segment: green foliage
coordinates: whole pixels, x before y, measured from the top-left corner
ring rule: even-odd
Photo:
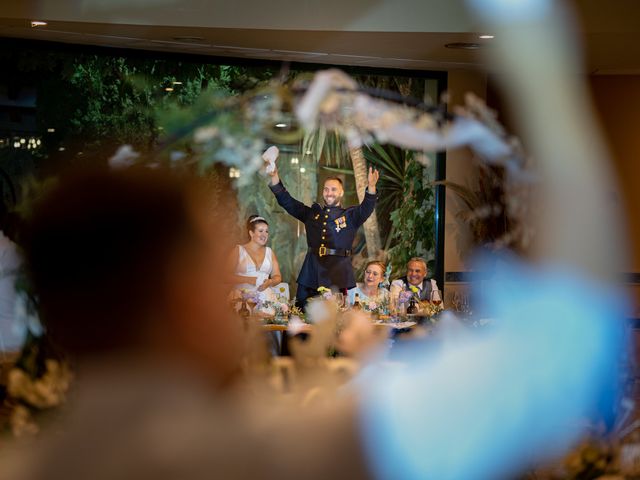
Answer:
[[[177,111],[194,105],[204,91],[222,91],[230,95],[241,93],[273,77],[273,68],[202,64],[163,59],[132,57],[117,57],[100,54],[81,54],[21,48],[0,50],[0,57],[8,74],[6,82],[16,85],[34,85],[37,90],[36,117],[38,128],[43,136],[43,148],[33,153],[38,158],[52,157],[53,169],[58,170],[57,159],[67,163],[78,155],[96,158],[108,158],[120,144],[130,144],[139,152],[149,152],[162,140],[164,119]]]
[[[351,166],[351,162],[348,148],[345,141],[336,130],[329,131],[322,127],[318,128],[305,134],[302,144],[302,152],[309,152],[322,166],[342,168]]]
[[[411,257],[416,256],[422,257],[429,261],[433,260],[435,244],[435,201],[434,189],[430,184],[430,180],[424,168],[414,160],[411,160],[407,166],[404,184],[405,191],[404,199],[398,208],[391,213],[390,218],[392,222],[394,231],[390,240],[394,243],[394,247],[389,248],[388,253],[393,272],[396,276],[405,270],[406,263]]]
[[[434,189],[429,179],[427,170],[413,158],[413,152],[389,146],[373,145],[364,151],[365,157],[369,163],[377,167],[381,173],[378,187],[380,199],[376,207],[383,240],[388,256],[388,260],[392,267],[392,277],[403,273],[407,262],[411,257],[420,256],[428,261],[432,259],[435,246],[435,218]]]

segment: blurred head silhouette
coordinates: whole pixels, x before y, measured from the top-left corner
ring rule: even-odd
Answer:
[[[218,226],[214,237],[212,228],[217,221],[206,200],[206,191],[198,181],[161,170],[131,168],[123,171],[93,170],[73,173],[66,176],[37,203],[30,220],[24,244],[27,264],[35,292],[39,298],[44,325],[52,338],[78,360],[106,355],[154,353],[181,361],[204,371],[222,384],[234,370],[237,353],[234,325],[225,313],[222,287],[215,275],[220,261],[219,254],[226,248],[223,230]]]

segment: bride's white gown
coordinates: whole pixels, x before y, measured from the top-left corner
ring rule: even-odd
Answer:
[[[268,247],[266,247],[265,257],[261,264],[258,268],[250,255],[242,245],[238,245],[239,251],[239,255],[235,273],[240,276],[255,277],[262,277],[266,280],[270,277],[273,267],[273,251]],[[268,288],[259,293],[260,297],[263,301],[271,301],[275,300],[275,294],[271,288]],[[236,284],[235,289],[244,290],[256,291],[258,287],[254,284]]]

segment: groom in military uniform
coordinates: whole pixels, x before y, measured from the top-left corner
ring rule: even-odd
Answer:
[[[344,293],[349,289],[355,287],[356,283],[351,262],[352,246],[357,230],[367,219],[374,210],[376,201],[376,184],[380,175],[377,170],[369,168],[368,177],[368,184],[363,201],[360,205],[345,208],[340,205],[344,192],[342,181],[336,177],[329,178],[324,182],[323,191],[324,207],[316,202],[310,207],[293,198],[285,188],[280,180],[277,169],[274,165],[268,173],[271,177],[270,187],[280,205],[293,217],[304,223],[306,230],[308,249],[303,265],[297,280],[296,305],[303,309],[308,298],[317,295],[319,287],[337,288]]]

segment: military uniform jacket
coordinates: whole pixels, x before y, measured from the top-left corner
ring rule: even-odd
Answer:
[[[322,207],[316,202],[310,207],[292,197],[280,181],[277,185],[269,185],[279,204],[293,217],[305,224],[308,245],[313,251],[307,253],[301,270],[297,280],[298,284],[311,288],[317,288],[321,286],[345,289],[353,288],[356,284],[350,256],[327,255],[321,256],[317,253],[321,247],[338,250],[351,250],[357,230],[367,219],[374,210],[377,196],[366,192],[361,205],[345,208],[340,206]]]

